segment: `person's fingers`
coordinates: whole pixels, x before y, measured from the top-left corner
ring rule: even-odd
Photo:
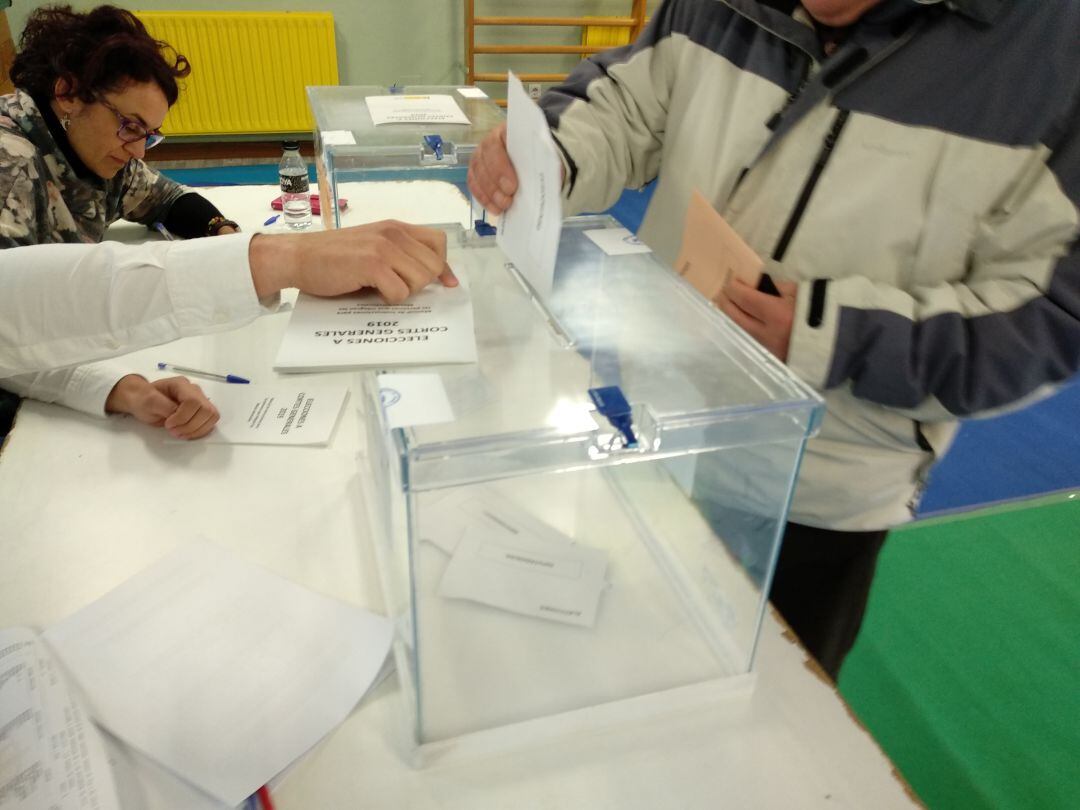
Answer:
[[[750,316],[730,299],[725,296],[721,296],[716,301],[718,308],[728,316],[733,321],[756,340],[761,341],[764,332],[762,322]]]
[[[507,198],[499,192],[498,181],[485,161],[483,152],[470,164],[471,181],[470,188],[486,210],[499,214],[505,210]],[[500,194],[501,200],[495,198],[496,193]]]
[[[445,287],[456,287],[460,283],[453,270],[447,264],[447,269],[439,276],[439,280]]]
[[[799,286],[798,282],[792,281],[774,280],[774,283],[783,298],[793,300],[797,297]]]
[[[410,288],[416,291],[442,275],[449,269],[445,259],[445,237],[441,240],[433,238],[434,233],[446,235],[432,229],[406,229],[403,225],[402,229],[389,229],[388,235],[393,244],[399,247],[415,264],[415,268],[410,265],[408,269],[417,269],[426,274],[418,288],[410,280]],[[432,249],[433,243],[437,249]]]
[[[207,402],[207,406],[199,407],[185,425],[173,428],[170,432],[174,437],[187,440],[192,440],[201,438],[211,432],[219,420],[221,415],[213,405]]]
[[[184,431],[189,423],[202,407],[202,403],[197,399],[188,399],[179,403],[175,410],[165,421],[163,426],[171,432],[175,433]]]
[[[155,427],[160,427],[169,416],[175,411],[177,404],[166,395],[150,385],[141,398],[138,404],[133,410],[132,414],[140,421]]]
[[[160,384],[178,404],[172,414],[165,419],[163,426],[178,438],[189,438],[192,433],[205,426],[206,420],[211,419],[216,422],[219,416],[216,408],[199,387],[183,377],[177,377],[155,383],[156,386]]]
[[[407,283],[389,265],[381,264],[370,268],[365,286],[373,286],[386,303],[396,304],[405,301],[411,292]]]
[[[467,183],[470,191],[477,202],[485,209],[494,211],[486,185],[481,178],[481,173],[479,167],[479,162],[474,160],[470,162],[467,177]]]
[[[436,255],[438,261],[445,262],[447,254],[447,236],[445,231],[435,228],[399,222],[394,223],[401,231],[424,245]]]
[[[497,180],[499,190],[509,198],[516,193],[518,186],[518,177],[510,159],[506,143],[506,125],[502,124],[495,132],[495,139],[493,143],[498,147],[489,151],[488,159],[493,173]]]
[[[733,278],[725,287],[723,291],[724,296],[739,309],[751,317],[759,321],[767,321],[769,304],[776,301],[775,297],[758,291],[738,278]]]
[[[407,285],[411,294],[419,291],[432,281],[442,272],[444,265],[438,262],[434,268],[425,263],[425,259],[433,259],[434,255],[419,243],[400,233],[380,243],[377,250],[377,263],[388,267],[400,277]]]
[[[173,401],[175,407],[182,399],[191,397],[193,391],[202,394],[201,389],[185,377],[181,376],[175,376],[154,381],[151,385],[157,391],[165,395]]]
[[[506,145],[506,127],[504,123],[484,139],[470,163],[469,184],[474,195],[485,208],[497,214],[501,213],[508,208],[518,187],[518,178],[509,157]]]

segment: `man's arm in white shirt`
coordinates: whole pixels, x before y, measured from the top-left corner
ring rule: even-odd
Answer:
[[[250,236],[240,235],[212,239],[157,243],[131,246],[108,242],[93,246],[58,244],[0,250],[0,376],[64,367],[125,353],[191,335],[236,328],[247,323],[266,310],[255,294],[248,259]]]
[[[93,245],[55,244],[0,250],[0,378],[93,361],[193,335],[237,328],[268,310],[260,298],[276,300],[278,291],[291,286],[313,295],[334,296],[374,287],[389,303],[398,303],[439,277],[448,287],[458,284],[446,262],[446,234],[439,230],[386,220],[350,228],[305,234],[220,236],[210,239],[131,245],[104,243]]]
[[[62,405],[92,416],[103,418],[107,416],[106,406],[111,393],[119,381],[133,372],[125,364],[111,361],[93,363],[7,377],[0,379],[0,388],[26,398]]]

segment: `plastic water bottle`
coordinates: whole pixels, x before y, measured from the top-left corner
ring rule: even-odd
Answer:
[[[312,215],[309,188],[308,168],[304,159],[299,152],[299,143],[295,141],[283,141],[284,152],[279,165],[279,178],[282,201],[283,220],[286,226],[295,230],[309,229],[312,223]]]

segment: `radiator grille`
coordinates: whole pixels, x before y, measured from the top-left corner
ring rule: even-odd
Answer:
[[[165,12],[135,11],[154,37],[169,43],[192,62],[192,74],[183,81],[179,100],[170,111],[162,130],[169,135],[197,135],[306,132],[313,128],[305,91],[307,85],[335,85],[339,82],[332,13],[322,12]]]

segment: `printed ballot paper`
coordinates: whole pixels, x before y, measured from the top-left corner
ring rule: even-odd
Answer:
[[[367,97],[366,102],[374,126],[399,123],[410,124],[433,124],[438,123],[461,124],[470,124],[469,120],[450,95],[412,95],[397,94],[393,95]]]
[[[460,498],[452,497],[438,504],[440,527],[428,526],[424,537],[452,555],[437,592],[444,597],[468,600],[525,615],[585,627],[593,627],[605,580],[607,552],[577,543],[515,506],[490,492]]]
[[[472,487],[464,489],[450,490],[432,503],[432,509],[422,511],[420,527],[421,538],[439,548],[449,555],[453,554],[468,525],[472,523],[487,524],[496,527],[509,527],[516,532],[523,532],[528,536],[541,538],[549,544],[570,546],[574,544],[573,540],[501,495],[498,491],[490,487]]]
[[[305,589],[208,543],[191,543],[178,549],[91,604],[45,631],[44,638],[85,697],[92,718],[120,739],[229,806],[235,806],[264,785],[346,718],[380,672],[392,640],[393,626],[389,620]]]
[[[298,298],[280,347],[274,367],[277,371],[296,372],[382,366],[476,362],[477,354],[472,301],[464,273],[456,265],[454,269],[461,283],[449,289],[436,281],[400,304],[388,304],[371,291],[333,298],[320,298],[301,294]]]
[[[102,736],[94,726],[43,641],[27,628],[11,628],[0,631],[0,810],[116,810],[120,807]]]
[[[496,242],[539,297],[546,298],[551,292],[562,224],[561,181],[562,165],[543,112],[528,96],[518,78],[511,72],[508,78],[508,106],[506,140],[508,153],[518,176],[519,185],[511,206],[501,217]]]
[[[378,378],[380,393],[380,403],[386,416],[389,427],[396,428],[453,421],[454,413],[440,375],[435,373],[413,373],[409,374],[380,374]]]
[[[294,445],[299,446],[326,446],[330,440],[348,394],[348,388],[343,386],[259,385],[231,385],[205,382],[202,386],[207,395],[218,409],[221,417],[214,430],[201,441],[205,443]]]
[[[674,267],[695,289],[710,300],[715,300],[734,276],[755,288],[761,279],[763,261],[745,242],[699,191],[694,189],[686,216],[682,246]]]

